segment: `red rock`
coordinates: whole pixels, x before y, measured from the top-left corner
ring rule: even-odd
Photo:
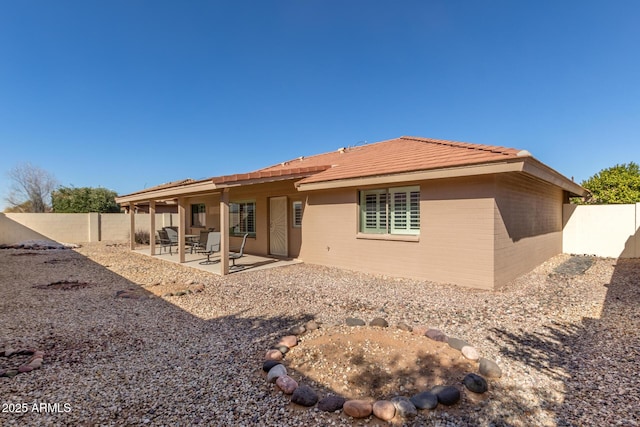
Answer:
[[[298,383],[292,378],[287,375],[282,375],[276,379],[276,385],[282,390],[284,394],[291,395],[298,387]]]
[[[297,345],[297,337],[294,335],[290,335],[282,337],[278,344],[278,346],[283,345],[289,348],[291,348]]]
[[[373,406],[371,402],[364,400],[349,400],[344,403],[343,408],[344,413],[354,418],[363,418],[367,417],[372,414]]]
[[[265,356],[265,360],[274,360],[278,361],[283,359],[283,353],[276,349],[271,349],[266,352]]]
[[[34,368],[28,365],[23,365],[18,368],[18,371],[21,373],[31,372]]]
[[[388,421],[394,418],[396,414],[396,408],[392,401],[382,400],[380,401],[376,401],[373,405],[372,410],[374,415],[378,418],[384,421]]]
[[[477,361],[480,357],[479,353],[474,347],[470,346],[464,346],[461,350],[461,352],[465,358],[469,359],[470,360]]]
[[[38,369],[41,368],[43,361],[43,359],[39,358],[35,358],[27,364],[31,367],[34,369]]]

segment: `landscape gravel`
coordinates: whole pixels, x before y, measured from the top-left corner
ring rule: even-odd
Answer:
[[[503,376],[489,380],[488,398],[474,400],[463,395],[459,404],[420,411],[404,425],[465,426],[576,426],[607,425],[638,426],[640,418],[640,260],[589,258],[576,269],[558,268],[581,258],[560,254],[498,291],[472,290],[451,285],[373,275],[304,264],[237,274],[221,277],[129,251],[126,245],[103,241],[71,249],[0,249],[0,370],[11,369],[19,356],[4,357],[4,349],[38,349],[46,353],[40,368],[11,377],[0,377],[0,426],[113,425],[197,425],[216,426],[383,425],[374,418],[354,419],[345,414],[298,406],[275,385],[267,381],[263,367],[265,352],[296,327],[314,320],[320,326],[315,335],[350,318],[366,319],[384,318],[390,325],[427,326],[476,347],[482,357],[497,362]],[[330,393],[320,384],[296,378],[301,386],[309,386],[323,399]]]

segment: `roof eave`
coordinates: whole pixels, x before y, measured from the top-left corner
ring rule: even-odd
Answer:
[[[582,197],[588,195],[588,190],[541,162],[534,158],[532,157],[526,159],[523,169],[523,172],[550,183],[556,185],[569,193],[573,196]]]
[[[147,202],[151,201],[175,199],[179,197],[195,195],[219,190],[215,183],[210,180],[207,180],[178,186],[144,192],[135,193],[119,197],[116,197],[116,203],[123,205],[127,205],[133,203]]]
[[[325,181],[307,182],[309,183],[299,182],[295,184],[299,191],[309,191],[359,186],[406,182],[459,177],[509,172],[521,172],[523,166],[524,160],[519,159],[514,162],[500,162],[484,164],[433,169],[363,177]]]
[[[296,188],[300,191],[309,191],[331,189],[360,186],[390,184],[415,181],[483,175],[512,172],[522,172],[555,185],[575,196],[583,196],[587,195],[587,190],[565,177],[561,174],[530,156],[524,156],[515,160],[462,166],[417,171],[364,177],[360,177],[327,181],[303,182],[296,183]]]

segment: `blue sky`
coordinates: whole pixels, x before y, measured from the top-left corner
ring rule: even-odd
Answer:
[[[640,160],[640,4],[637,0],[569,1],[458,0],[382,1],[283,0],[279,1],[174,1],[144,0],[74,1],[0,1],[0,197],[4,199],[9,183],[7,171],[25,161],[51,172],[63,186],[102,186],[124,194],[170,181],[250,171],[296,157],[407,135],[440,138],[526,149],[543,162],[579,182],[608,166]]]

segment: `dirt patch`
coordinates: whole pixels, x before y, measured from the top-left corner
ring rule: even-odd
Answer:
[[[72,290],[84,288],[91,286],[93,286],[89,283],[76,281],[58,281],[47,284],[41,285],[35,285],[32,287],[39,289],[68,290]]]
[[[427,390],[436,385],[451,385],[460,384],[466,373],[477,372],[477,363],[466,359],[459,351],[451,348],[445,343],[435,341],[423,336],[417,336],[405,331],[382,328],[340,326],[331,331],[308,335],[286,355],[287,365],[293,376],[303,382],[311,380],[348,399],[359,399],[363,398],[386,399],[399,395],[410,395]]]

